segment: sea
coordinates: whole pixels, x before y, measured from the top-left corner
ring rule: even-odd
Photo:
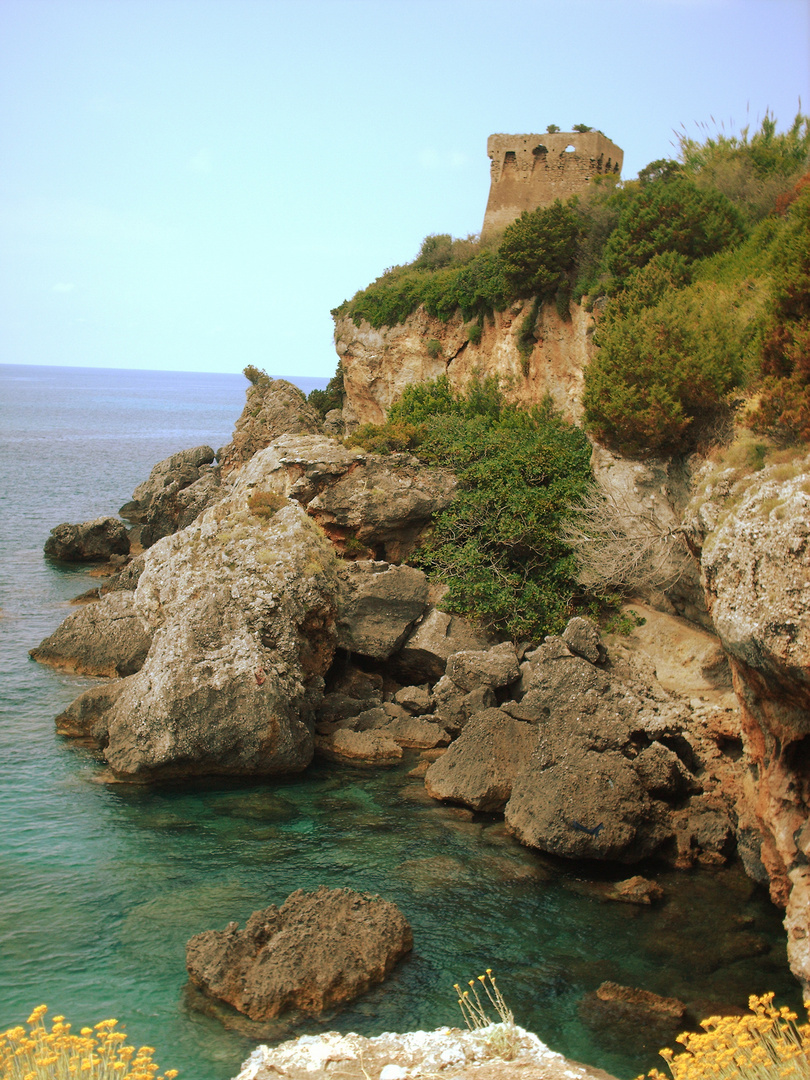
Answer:
[[[98,583],[90,568],[55,564],[43,557],[43,544],[55,525],[116,513],[156,462],[185,447],[226,444],[244,403],[245,379],[236,375],[0,365],[0,1031],[22,1022],[40,1002],[78,1028],[115,1017],[135,1045],[151,1045],[161,1069],[179,1068],[181,1080],[230,1080],[257,1043],[330,1029],[373,1034],[463,1025],[454,987],[491,969],[517,1022],[534,1032],[554,1050],[628,1079],[655,1065],[664,1034],[637,1023],[606,1019],[594,992],[605,980],[707,1005],[717,1001],[746,1006],[749,994],[774,990],[780,1002],[798,1006],[800,993],[788,970],[781,918],[764,891],[733,866],[676,873],[655,865],[642,868],[664,888],[665,901],[649,907],[603,901],[602,884],[639,871],[555,862],[518,845],[495,815],[474,814],[427,799],[422,782],[410,774],[418,759],[414,752],[398,767],[375,771],[316,764],[300,776],[265,784],[217,782],[146,787],[102,784],[95,755],[54,734],[54,717],[95,680],[67,675],[30,661],[28,653],[72,611],[70,600]],[[199,1010],[186,985],[185,944],[193,934],[243,921],[254,911],[321,884],[380,894],[398,904],[414,928],[415,948],[385,983],[346,1008],[296,1028],[262,1030]],[[307,391],[326,381],[290,378]]]

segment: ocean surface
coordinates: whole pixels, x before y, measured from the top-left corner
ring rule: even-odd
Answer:
[[[70,613],[69,600],[97,583],[88,570],[50,564],[41,553],[51,527],[117,512],[154,463],[180,449],[206,443],[216,448],[227,442],[245,399],[242,376],[0,365],[0,1000],[0,1030],[23,1021],[41,1001],[78,1027],[116,1016],[134,1043],[154,1046],[161,1069],[179,1068],[182,1080],[230,1080],[260,1038],[255,1031],[234,1032],[192,1007],[185,990],[184,946],[189,936],[245,917],[301,888],[349,886],[397,901],[414,928],[415,950],[382,987],[307,1030],[403,1031],[461,1022],[452,986],[492,968],[517,1020],[560,1052],[629,1079],[656,1063],[660,1039],[646,1030],[597,1025],[586,999],[605,979],[684,999],[746,1003],[749,994],[775,990],[780,1001],[797,1005],[801,997],[788,971],[780,916],[762,891],[734,869],[676,874],[649,867],[666,891],[665,903],[652,909],[599,901],[589,882],[606,871],[543,860],[509,838],[497,817],[469,814],[427,800],[422,783],[407,776],[416,758],[395,769],[372,772],[316,766],[300,777],[271,785],[213,784],[146,789],[99,784],[94,756],[55,736],[53,720],[92,680],[68,676],[30,661],[27,654]],[[308,390],[326,380],[294,380]]]

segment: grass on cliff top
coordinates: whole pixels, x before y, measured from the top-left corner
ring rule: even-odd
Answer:
[[[514,639],[540,641],[545,634],[560,632],[582,597],[576,582],[576,561],[559,536],[570,509],[591,485],[590,446],[583,432],[561,418],[549,401],[527,412],[506,404],[495,379],[474,380],[465,394],[454,394],[445,376],[434,382],[408,387],[384,425],[365,425],[347,442],[378,451],[411,449],[428,464],[453,468],[460,490],[449,508],[436,516],[431,534],[409,561],[449,587],[442,608],[474,619],[489,628]]]

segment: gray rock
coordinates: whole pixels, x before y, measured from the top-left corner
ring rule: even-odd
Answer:
[[[463,650],[482,650],[493,644],[487,636],[466,619],[448,614],[434,607],[428,610],[392,660],[392,669],[397,677],[418,683],[434,683],[445,674],[447,661],[451,655]]]
[[[630,762],[615,750],[595,752],[575,743],[564,755],[555,753],[546,741],[542,741],[529,762],[514,779],[511,796],[505,810],[505,821],[523,843],[549,853],[572,858],[591,858],[632,863],[652,854],[671,833],[656,806],[642,786]]]
[[[394,765],[403,757],[403,751],[399,744],[384,731],[374,730],[357,732],[341,729],[329,735],[319,735],[316,739],[316,748],[318,755],[344,764],[359,765]]]
[[[306,400],[301,390],[287,380],[270,380],[247,388],[245,408],[235,426],[231,443],[220,449],[218,455],[224,475],[248,461],[259,451],[265,448],[284,435],[315,434],[321,431],[321,421],[318,413]]]
[[[500,688],[515,682],[521,675],[514,646],[507,641],[484,651],[461,651],[451,656],[447,663],[447,676],[458,686],[468,692],[481,687]]]
[[[101,517],[90,521],[77,524],[62,523],[54,528],[44,546],[44,553],[48,556],[61,561],[72,562],[99,562],[108,560],[114,555],[129,555],[130,543],[126,528],[122,521],[113,517]]]
[[[463,803],[473,809],[492,812],[503,810],[511,796],[513,780],[526,765],[537,742],[537,728],[513,719],[497,709],[488,709],[472,717],[459,737],[441,757],[428,768],[425,778],[426,789],[433,798]]]
[[[186,948],[186,965],[191,982],[206,994],[226,1003],[255,1021],[264,1021],[289,1012],[312,1016],[356,998],[377,983],[381,983],[397,963],[413,946],[412,930],[397,906],[382,898],[345,889],[329,890],[322,885],[315,893],[294,892],[279,909],[274,906],[252,913],[242,932],[234,922],[223,931],[207,931],[192,938]]]
[[[663,799],[676,799],[690,788],[690,777],[677,755],[671,750],[660,743],[655,742],[642,751],[634,761],[634,767],[644,787],[653,797]]]
[[[430,692],[424,686],[407,686],[401,688],[395,695],[393,700],[413,715],[421,715],[431,712],[434,704],[434,700]]]
[[[571,652],[593,663],[597,663],[600,659],[600,650],[601,640],[598,627],[591,620],[577,616],[569,621],[562,636]]]
[[[36,661],[79,674],[104,677],[127,676],[135,673],[142,667],[151,644],[151,635],[135,612],[133,592],[116,591],[94,603],[86,604],[67,617],[55,632],[28,653]]]
[[[228,497],[205,512],[192,526],[162,539],[149,550],[135,595],[135,611],[154,639],[143,669],[129,678],[108,712],[105,757],[117,778],[142,782],[177,777],[216,775],[270,776],[302,770],[313,754],[312,720],[336,646],[335,628],[336,560],[331,546],[298,506],[289,502],[272,517],[253,514],[248,491],[237,482]]]
[[[342,586],[338,602],[338,624],[339,645],[349,651],[377,659],[387,659],[405,639],[410,629],[425,609],[428,589],[426,577],[422,571],[406,566],[391,566],[384,562],[351,562],[341,573]]]
[[[57,734],[78,740],[99,749],[103,749],[108,739],[108,718],[110,710],[125,687],[126,679],[120,679],[91,687],[74,700],[64,712],[57,716],[55,722]]]

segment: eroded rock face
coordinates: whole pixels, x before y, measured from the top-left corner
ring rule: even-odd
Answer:
[[[356,998],[374,984],[382,982],[396,964],[414,945],[410,926],[395,904],[378,897],[343,889],[330,890],[322,886],[312,894],[300,890],[292,894],[280,908],[273,906],[252,915],[241,932],[233,922],[223,932],[207,931],[192,938],[187,945],[186,962],[190,980],[207,995],[222,1000],[253,1020],[264,1021],[289,1012],[312,1016]]]
[[[232,442],[221,449],[218,455],[224,475],[245,463],[258,451],[268,446],[280,436],[288,434],[313,434],[321,431],[321,421],[318,413],[306,400],[301,390],[285,380],[270,380],[248,387],[244,409],[235,426]]]
[[[277,439],[244,467],[242,479],[250,485],[255,468],[274,490],[299,502],[324,530],[338,549],[353,557],[376,558],[398,563],[408,558],[434,513],[448,506],[455,491],[455,481],[449,470],[424,467],[409,453],[381,456],[347,448],[335,440],[322,435],[287,435]]]
[[[119,519],[111,517],[102,517],[78,524],[63,523],[52,529],[49,537],[44,546],[44,553],[57,560],[71,562],[97,562],[109,560],[114,555],[126,556],[130,550],[130,540],[125,526]]]
[[[79,674],[106,677],[128,676],[138,671],[143,664],[151,644],[151,635],[135,611],[133,591],[114,591],[97,602],[85,605],[69,616],[57,629],[28,654],[36,661]]]
[[[148,551],[135,594],[134,611],[154,640],[147,661],[138,673],[127,679],[113,704],[91,722],[97,735],[103,722],[104,755],[116,778],[143,781],[179,776],[220,775],[272,775],[300,770],[308,764],[313,753],[312,710],[320,698],[335,647],[336,559],[332,548],[301,508],[289,501],[276,511],[254,513],[249,500],[254,489],[235,484],[230,496],[205,512],[192,526],[159,541]]]
[[[772,898],[785,907],[789,957],[792,969],[807,990],[810,986],[810,919],[806,865],[810,852],[810,776],[807,765],[810,742],[810,458],[790,466],[774,466],[738,480],[732,472],[712,477],[693,509],[694,543],[700,549],[703,578],[712,619],[730,660],[735,689],[740,702],[746,756],[751,763],[740,817],[749,815],[763,836],[761,857],[769,876]]]
[[[341,647],[358,654],[381,660],[388,659],[403,642],[416,621],[423,613],[427,605],[428,587],[426,576],[422,571],[408,566],[392,566],[384,562],[360,561],[350,563],[340,572],[341,587],[338,603],[338,642]]]
[[[498,1053],[498,1047],[503,1048],[502,1025],[492,1025],[474,1032],[444,1027],[430,1032],[386,1033],[372,1038],[334,1032],[291,1040],[272,1047],[259,1046],[244,1064],[237,1080],[278,1080],[279,1076],[297,1080],[326,1080],[339,1072],[343,1080],[403,1080],[407,1078],[466,1077],[477,1080],[614,1080],[607,1073],[569,1060],[552,1051],[533,1034],[515,1025],[508,1034],[512,1058],[506,1062]]]
[[[130,501],[122,506],[120,512],[123,517],[140,525],[139,540],[144,548],[148,548],[160,538],[188,525],[208,506],[219,498],[220,475],[218,467],[214,466],[215,452],[210,446],[199,446],[173,454],[153,467],[148,478],[136,488]]]
[[[570,304],[570,319],[561,319],[552,303],[544,306],[536,323],[536,344],[528,360],[528,370],[518,347],[517,334],[532,301],[520,301],[485,322],[480,344],[472,344],[459,312],[446,322],[430,317],[421,307],[400,325],[375,329],[364,321],[357,327],[350,317],[337,320],[334,339],[343,370],[346,395],[343,413],[350,427],[367,422],[380,423],[393,402],[397,400],[407,386],[447,375],[453,388],[462,391],[479,371],[498,377],[507,397],[525,408],[541,403],[547,394],[568,419],[576,420],[580,418],[583,371],[592,353],[592,316],[578,305]],[[441,351],[428,354],[427,342],[438,341]]]

